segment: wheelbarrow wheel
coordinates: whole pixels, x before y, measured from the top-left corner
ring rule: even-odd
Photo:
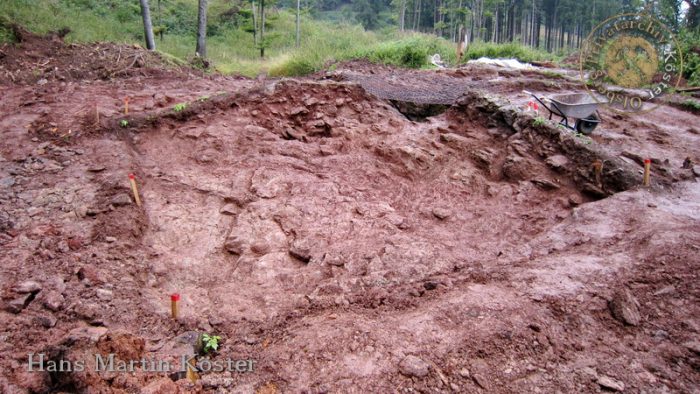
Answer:
[[[600,119],[594,114],[584,119],[579,119],[576,121],[575,128],[577,131],[585,135],[589,135],[593,132],[600,122]]]

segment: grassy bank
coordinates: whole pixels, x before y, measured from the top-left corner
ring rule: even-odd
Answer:
[[[208,55],[214,67],[222,73],[254,76],[263,71],[275,76],[288,76],[303,75],[318,71],[335,62],[353,59],[365,59],[377,63],[416,68],[427,67],[427,56],[438,52],[444,60],[451,64],[455,61],[455,44],[429,34],[366,31],[359,25],[318,20],[305,15],[302,19],[300,48],[295,47],[295,16],[292,12],[272,10],[267,14],[265,59],[259,58],[259,48],[254,44],[249,14],[240,11],[232,17],[226,1],[212,1],[209,12]],[[143,45],[143,30],[138,2],[127,0],[5,0],[0,3],[0,13],[7,20],[19,23],[34,32],[41,34],[67,27],[72,31],[65,39],[70,42],[89,42],[106,41]],[[157,29],[162,28],[165,32],[163,39],[156,38],[157,50],[183,60],[191,59],[194,55],[197,0],[170,0],[158,11],[152,1],[152,17]],[[472,44],[467,53],[467,58],[490,57],[513,57],[526,61],[549,59],[553,57],[515,44]],[[12,38],[6,32],[0,31],[0,41]]]

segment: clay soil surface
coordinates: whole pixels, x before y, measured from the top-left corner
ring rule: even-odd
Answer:
[[[603,109],[603,123],[589,139],[521,115],[528,100],[523,88],[543,94],[581,91],[575,80],[539,70],[519,71],[480,66],[434,71],[406,71],[354,62],[329,73],[301,79],[240,79],[167,68],[138,49],[113,46],[66,46],[58,39],[28,37],[19,47],[2,47],[0,127],[0,392],[188,393],[495,392],[697,392],[700,382],[700,145],[699,116],[664,104],[646,115],[619,115]],[[198,332],[221,336],[218,352],[198,357],[199,361],[251,360],[252,371],[210,371],[202,364],[195,384],[179,373],[181,356],[196,353]],[[157,372],[138,364],[133,372],[95,370],[95,354],[115,356],[115,362],[146,359],[172,361],[173,371]],[[30,352],[51,361],[85,362],[85,370],[68,372],[27,371]],[[428,117],[404,116],[406,102],[417,108],[434,105]],[[652,158],[651,187],[642,187],[642,158]],[[127,175],[134,173],[143,205],[136,205]],[[180,293],[178,321],[171,318],[170,294]],[[517,110],[509,115],[484,101],[510,102]],[[598,156],[604,165],[599,180],[591,166]],[[129,97],[129,115],[124,115],[124,98]]]

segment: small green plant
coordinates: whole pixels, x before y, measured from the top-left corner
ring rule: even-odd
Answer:
[[[208,100],[209,100],[210,97],[206,95],[204,96],[202,96],[197,99],[200,102],[204,102]]]
[[[543,75],[549,78],[556,79],[563,79],[565,78],[564,75],[558,72],[551,71],[547,70],[545,70],[541,72],[542,74]]]
[[[119,123],[122,128],[125,128],[129,126],[129,124],[128,120],[124,119],[121,119]]]
[[[591,144],[592,140],[591,138],[581,133],[577,132],[574,134],[576,138],[579,138],[582,142],[583,144],[587,145]]]
[[[186,109],[187,105],[186,103],[179,103],[174,106],[173,109],[176,112],[181,112]]]
[[[693,99],[688,99],[682,103],[683,106],[696,111],[700,110],[700,101],[692,100]]]
[[[533,120],[533,126],[538,127],[545,125],[546,121],[543,117],[539,116]]]
[[[217,351],[219,346],[219,342],[222,338],[219,336],[215,336],[204,333],[202,336],[203,352],[208,353]]]

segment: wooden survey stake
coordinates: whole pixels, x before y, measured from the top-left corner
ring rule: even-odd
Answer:
[[[643,185],[645,186],[649,186],[650,184],[650,172],[651,160],[649,159],[645,159],[644,162],[644,166]]]
[[[179,311],[178,308],[178,303],[180,299],[180,295],[176,293],[171,295],[171,314],[173,319],[177,320]]]
[[[129,178],[134,196],[136,202],[139,207],[142,205],[140,199],[135,179],[135,175],[133,174],[129,174]]]

